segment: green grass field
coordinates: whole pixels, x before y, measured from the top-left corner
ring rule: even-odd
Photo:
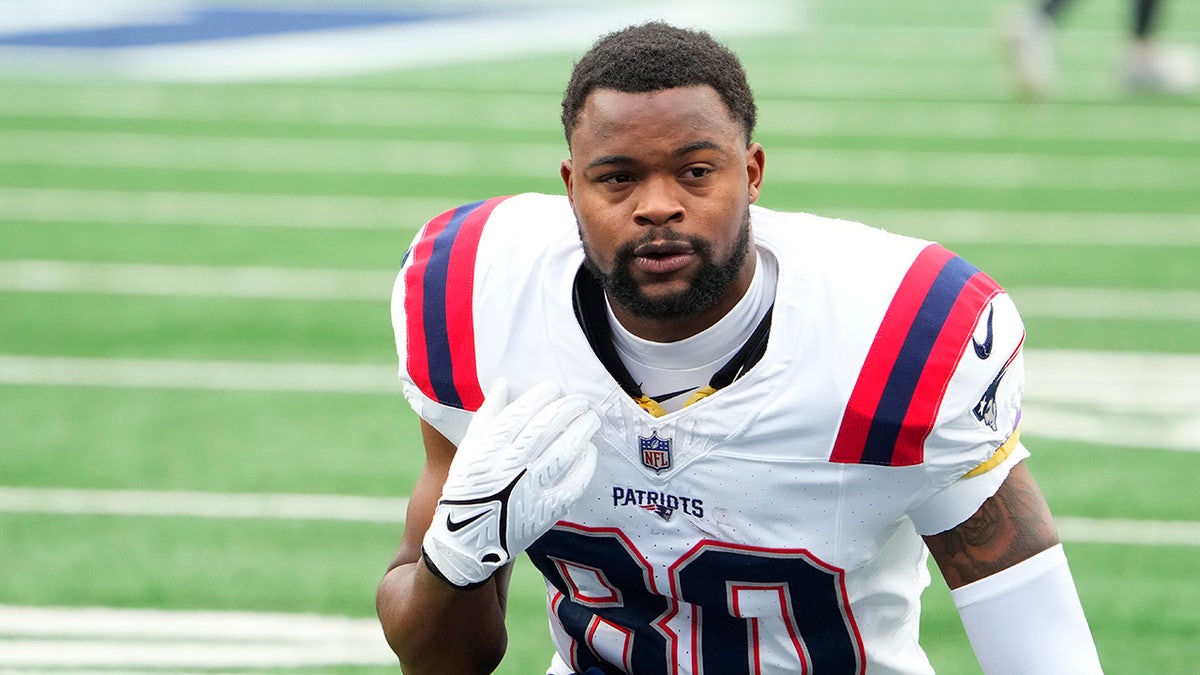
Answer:
[[[406,497],[423,460],[414,418],[393,381],[395,356],[388,313],[390,282],[415,229],[438,211],[488,196],[527,191],[561,192],[556,166],[566,151],[557,120],[559,94],[577,50],[334,78],[258,84],[191,84],[6,74],[0,83],[0,662],[6,668],[53,672],[136,666],[51,660],[95,641],[121,652],[174,643],[164,636],[115,638],[99,628],[40,634],[5,621],[4,607],[110,608],[294,613],[372,619],[374,588],[399,540],[403,513],[386,499]],[[804,3],[803,22],[764,35],[731,35],[760,98],[760,140],[768,148],[766,206],[860,219],[885,228],[939,239],[1009,287],[1026,317],[1029,352],[1085,351],[1100,380],[1079,380],[1079,398],[1043,395],[1031,370],[1026,435],[1031,467],[1060,518],[1072,569],[1106,669],[1110,673],[1195,673],[1200,659],[1200,393],[1200,97],[1128,96],[1115,78],[1127,20],[1124,1],[1078,3],[1061,35],[1062,86],[1045,102],[1018,101],[1007,89],[994,28],[1004,4],[994,1],[819,0]],[[241,497],[295,495],[361,496],[387,513],[338,519],[173,511],[161,502],[121,510],[121,495],[211,495],[233,508]],[[523,560],[513,583],[509,653],[499,673],[544,673],[550,650],[540,581]],[[923,618],[923,642],[940,673],[979,672],[945,588],[935,575]],[[263,661],[210,667],[236,671],[396,672],[396,667],[348,657],[325,666]],[[1163,32],[1175,41],[1200,45],[1200,4],[1169,5]],[[1155,368],[1112,379],[1102,356],[1150,354]],[[146,671],[200,670],[162,662]]]

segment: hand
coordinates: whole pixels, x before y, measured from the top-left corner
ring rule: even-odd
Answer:
[[[481,584],[553,526],[583,493],[595,469],[597,452],[590,440],[601,424],[581,395],[563,395],[558,386],[549,382],[539,384],[509,404],[506,380],[501,379],[493,386],[473,418],[451,464],[433,520],[424,537],[422,551],[427,565],[435,574],[454,586],[466,588]]]

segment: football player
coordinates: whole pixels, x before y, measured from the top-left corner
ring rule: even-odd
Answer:
[[[548,674],[927,673],[932,670],[918,640],[920,594],[927,584],[929,551],[947,581],[978,660],[987,673],[1097,673],[1097,653],[1046,502],[1022,461],[1029,454],[1019,440],[1024,328],[1010,297],[988,276],[941,246],[844,221],[757,207],[766,165],[764,148],[753,140],[756,106],[739,59],[706,34],[651,22],[605,36],[574,66],[561,112],[570,155],[560,166],[566,196],[527,194],[489,199],[448,211],[425,225],[405,259],[394,292],[393,317],[405,396],[420,418],[427,459],[411,498],[400,549],[378,589],[377,607],[387,638],[407,673],[486,673],[501,661],[506,647],[505,610],[512,558],[524,551],[544,576],[553,642]]]
[[[1165,45],[1158,37],[1162,4],[1160,0],[1132,0],[1127,50],[1124,59],[1121,74],[1125,87],[1131,91],[1176,94],[1190,94],[1200,88],[1200,56],[1192,49],[1175,45]],[[1043,97],[1051,92],[1057,81],[1057,60],[1055,56],[1055,32],[1064,12],[1074,0],[1033,0],[1008,17],[1002,29],[1012,80],[1018,92],[1029,97]]]

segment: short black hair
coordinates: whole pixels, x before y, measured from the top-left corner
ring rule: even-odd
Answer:
[[[749,144],[756,123],[757,113],[754,97],[741,62],[733,52],[704,31],[679,28],[662,22],[649,22],[619,30],[601,37],[575,65],[564,93],[561,120],[568,143],[586,99],[596,89],[605,88],[627,93],[643,93],[688,86],[709,85],[718,93],[734,118],[739,121]]]

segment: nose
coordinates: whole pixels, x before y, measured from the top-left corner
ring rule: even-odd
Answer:
[[[643,226],[658,227],[683,220],[684,209],[673,181],[664,178],[652,177],[644,179],[639,187],[636,206],[633,215],[636,223]]]

